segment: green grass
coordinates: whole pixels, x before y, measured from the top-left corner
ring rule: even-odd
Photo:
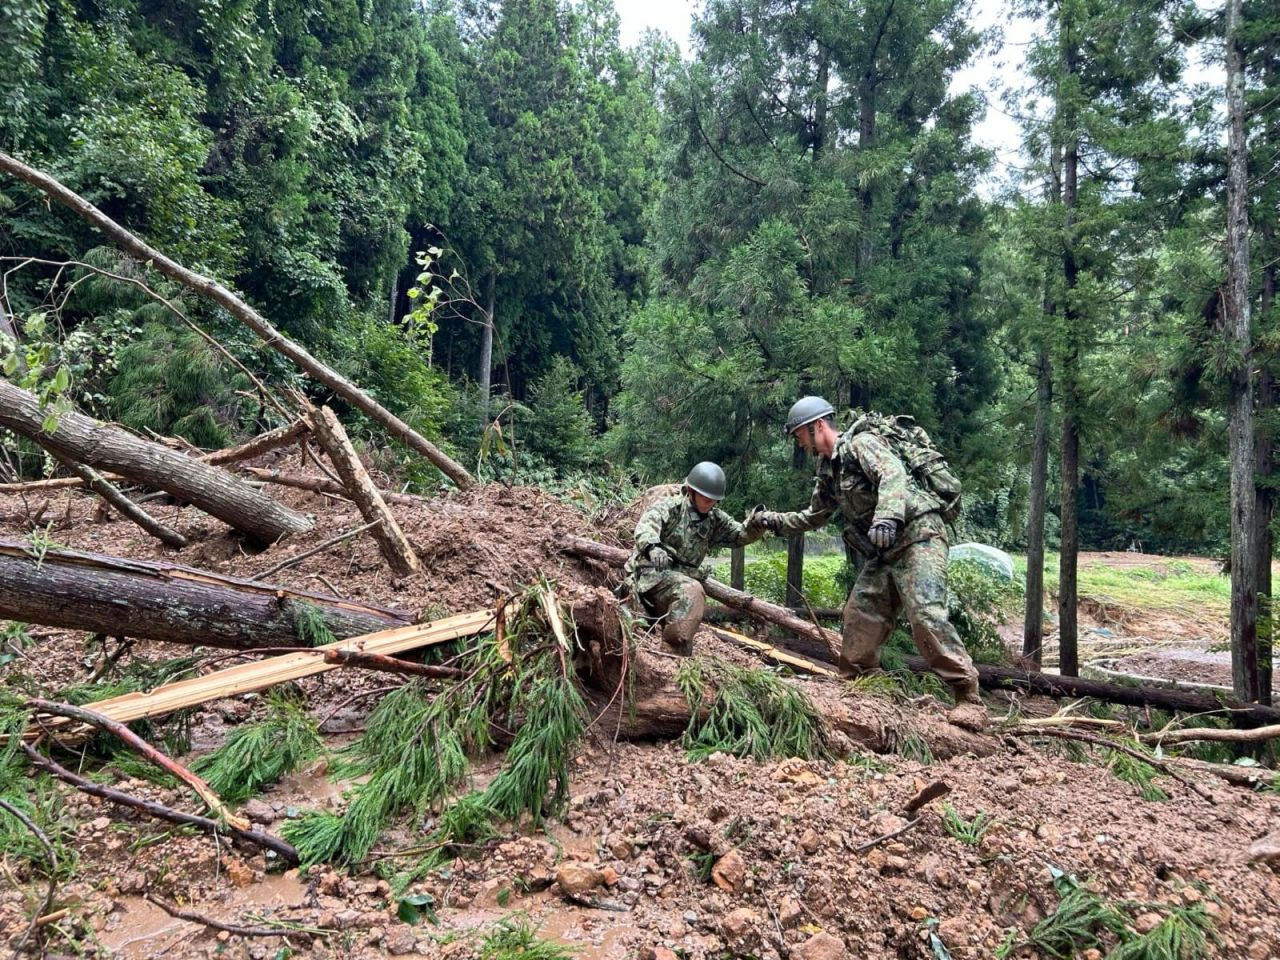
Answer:
[[[951,804],[947,802],[943,809],[943,825],[949,835],[967,845],[976,847],[981,844],[984,837],[997,822],[992,814],[980,810],[972,818],[967,820],[959,814]]]
[[[527,916],[518,914],[499,920],[493,930],[482,939],[479,950],[480,960],[572,960],[574,952],[568,947],[541,939],[536,935],[537,929]]]
[[[1151,555],[1139,566],[1116,568],[1088,559],[1081,561],[1078,571],[1078,591],[1080,596],[1111,600],[1136,609],[1176,613],[1192,611],[1200,617],[1224,618],[1229,615],[1230,579],[1226,576],[1198,570],[1188,561]],[[1045,553],[1045,584],[1048,591],[1057,591],[1059,555]],[[1026,561],[1024,556],[1015,556],[1015,575],[1025,579]]]

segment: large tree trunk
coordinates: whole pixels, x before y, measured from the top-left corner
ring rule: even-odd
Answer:
[[[1227,217],[1228,280],[1225,301],[1227,346],[1230,359],[1229,448],[1231,486],[1231,637],[1233,684],[1237,698],[1256,701],[1260,697],[1257,638],[1257,543],[1255,523],[1255,458],[1251,367],[1252,358],[1250,266],[1249,262],[1247,148],[1244,123],[1245,114],[1243,60],[1240,38],[1241,0],[1228,0],[1226,12],[1226,75],[1228,124]]]
[[[237,649],[300,645],[296,619],[303,603],[318,610],[330,631],[338,639],[413,623],[413,615],[323,595],[235,579],[188,567],[64,550],[48,550],[36,557],[27,544],[0,539],[0,619],[142,639]]]
[[[1274,551],[1272,528],[1275,506],[1275,493],[1271,476],[1274,469],[1275,441],[1276,380],[1268,363],[1269,357],[1264,357],[1260,365],[1257,406],[1259,419],[1264,421],[1256,437],[1255,507],[1257,574],[1257,588],[1259,601],[1258,660],[1260,702],[1272,703],[1272,691],[1275,615],[1272,593],[1272,559]],[[1269,258],[1264,268],[1260,315],[1264,320],[1269,317],[1275,297],[1277,267],[1275,261],[1274,224],[1268,220],[1263,229],[1264,246]]]
[[[45,193],[106,234],[121,248],[144,264],[150,264],[163,274],[212,300],[254,331],[267,346],[286,357],[305,373],[326,386],[381,425],[394,437],[424,456],[461,488],[471,487],[475,481],[463,467],[351,382],[275,329],[265,317],[216,281],[188,269],[149,245],[108,217],[94,206],[50,176],[0,152],[0,168]]]
[[[1023,653],[1038,669],[1041,665],[1044,627],[1044,533],[1047,491],[1049,431],[1049,421],[1052,396],[1048,352],[1042,348],[1039,353],[1037,368],[1037,401],[1030,480],[1030,498],[1027,526],[1027,564],[1024,624]]]
[[[227,471],[213,467],[159,444],[144,440],[71,410],[61,415],[53,432],[44,431],[45,413],[37,397],[0,378],[0,425],[32,440],[58,458],[113,473],[140,484],[165,491],[222,520],[260,542],[269,544],[292,533],[306,531],[312,526],[309,520],[252,488]]]
[[[1073,101],[1059,103],[1059,121],[1065,133],[1063,160],[1063,194],[1064,218],[1061,260],[1064,284],[1064,331],[1066,339],[1061,380],[1063,387],[1060,471],[1061,538],[1059,572],[1059,670],[1064,676],[1078,675],[1077,630],[1078,499],[1079,477],[1079,370],[1081,339],[1081,313],[1076,298],[1079,271],[1076,218],[1078,199],[1079,134]],[[1063,73],[1068,77],[1076,75],[1079,55],[1071,23],[1061,23],[1059,29],[1063,31]],[[1066,97],[1075,97],[1074,91],[1068,90]]]
[[[979,682],[984,689],[1008,689],[1066,698],[1089,697],[1115,703],[1197,713],[1229,711],[1225,718],[1240,726],[1257,726],[1280,722],[1280,709],[1226,700],[1196,691],[1164,686],[1119,684],[1052,675],[1008,667],[978,664]],[[733,589],[713,579],[707,579],[704,584],[707,595],[725,604],[748,612],[762,620],[775,624],[799,640],[791,649],[827,663],[835,663],[841,640],[836,632],[821,627],[787,609]],[[575,556],[617,567],[624,564],[629,555],[628,551],[582,538],[570,538],[564,545],[565,551]],[[922,674],[930,669],[921,657],[907,657],[907,667]],[[575,621],[582,625],[575,609]]]
[[[496,272],[490,271],[487,281],[486,303],[479,364],[479,385],[483,418],[487,421],[491,396],[492,362],[494,335],[496,284]]]

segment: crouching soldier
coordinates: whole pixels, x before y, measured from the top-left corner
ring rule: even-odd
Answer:
[[[700,462],[689,472],[680,494],[664,498],[644,512],[635,529],[635,547],[625,569],[645,613],[662,621],[662,641],[668,650],[684,657],[692,654],[694,636],[702,620],[705,603],[703,563],[711,547],[741,547],[760,538],[763,528],[749,529],[718,508],[717,503],[724,498],[726,482],[723,470],[713,462]]]

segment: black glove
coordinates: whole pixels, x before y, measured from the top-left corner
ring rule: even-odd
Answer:
[[[898,536],[898,521],[891,519],[882,519],[874,522],[869,529],[868,538],[875,547],[880,550],[886,550],[893,546]]]
[[[657,572],[663,572],[669,569],[672,561],[670,555],[660,546],[653,546],[648,551],[647,558],[652,568]]]
[[[748,527],[755,529],[763,529],[775,534],[779,533],[782,529],[782,513],[762,510],[757,508],[748,519]]]

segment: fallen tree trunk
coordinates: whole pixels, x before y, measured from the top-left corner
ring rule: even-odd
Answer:
[[[1127,685],[1074,677],[1065,677],[1010,667],[977,664],[980,685],[985,689],[1013,690],[1059,698],[1088,697],[1122,705],[1143,706],[1193,713],[1221,713],[1236,726],[1249,727],[1280,723],[1280,708],[1240,702],[1180,688],[1143,684]],[[779,626],[804,641],[796,650],[808,656],[833,661],[840,646],[840,635],[801,618],[787,609],[733,589],[713,579],[708,579],[703,583],[708,596]],[[571,538],[563,548],[571,554],[617,567],[626,562],[628,551],[581,538]],[[924,673],[930,670],[922,657],[906,657],[906,664],[913,672]]]
[[[159,522],[94,470],[73,461],[64,464],[90,489],[123,516],[166,545],[178,549],[187,546],[188,542],[183,535]]]
[[[271,543],[292,533],[308,530],[312,524],[306,518],[266,496],[223,469],[206,465],[185,455],[107,425],[72,410],[58,416],[55,430],[45,431],[46,414],[38,397],[0,378],[0,425],[30,439],[59,459],[111,472],[134,482],[165,491],[226,522],[261,543]]]
[[[237,649],[298,644],[296,620],[300,604],[307,603],[319,611],[332,635],[341,638],[408,624],[414,619],[412,614],[272,585],[248,582],[178,565],[122,559],[105,555],[51,549],[37,556],[22,542],[0,539],[0,618],[118,636]]]
[[[239,445],[205,453],[194,459],[212,466],[239,462],[287,445],[308,432],[307,425],[300,419],[285,426],[269,431]],[[16,494],[82,487],[85,480],[78,476],[72,477],[0,484],[0,494]],[[123,478],[109,474],[103,478],[112,483],[119,483]]]
[[[314,435],[336,470],[348,494],[369,526],[370,532],[385,560],[397,576],[404,577],[417,573],[420,569],[418,558],[406,539],[395,518],[380,495],[360,461],[343,427],[332,410],[325,406],[311,412],[309,419]]]
[[[52,177],[0,151],[0,169],[22,180],[68,208],[112,239],[117,245],[142,263],[151,265],[159,272],[217,303],[256,333],[267,346],[286,357],[305,373],[326,386],[385,428],[394,437],[423,455],[460,488],[474,486],[474,480],[464,468],[411,427],[342,375],[314,357],[302,346],[286,338],[261,314],[219,283],[185,267],[149,245]]]
[[[243,467],[242,472],[263,482],[320,493],[325,493],[350,499],[348,492],[341,484],[326,478],[317,478],[283,474],[279,470],[253,467]],[[408,505],[422,505],[426,498],[420,496],[383,490],[378,490],[379,494],[385,502]]]

